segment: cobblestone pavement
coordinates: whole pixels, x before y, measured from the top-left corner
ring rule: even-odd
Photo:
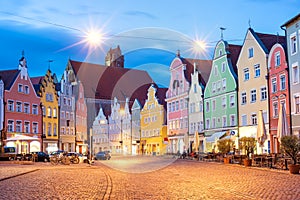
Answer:
[[[142,199],[229,199],[300,199],[300,175],[292,175],[287,171],[256,168],[252,167],[246,168],[239,165],[224,165],[223,163],[203,162],[184,160],[178,160],[160,169],[143,173],[129,173],[102,165],[112,161],[96,161],[94,165],[90,166],[86,164],[63,166],[64,165],[52,166],[48,163],[40,163],[32,165],[26,165],[0,164],[0,199],[122,199],[133,199],[137,200]],[[14,176],[24,172],[24,175]],[[144,158],[139,158],[141,163]],[[149,157],[145,160],[149,163]],[[121,162],[123,158],[118,158]],[[130,159],[126,158],[129,163]]]

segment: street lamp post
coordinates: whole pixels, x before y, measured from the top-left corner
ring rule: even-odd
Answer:
[[[89,155],[90,158],[88,159],[92,160],[92,152],[93,154],[92,149],[92,141],[93,137],[92,139],[93,134],[93,130],[94,129],[90,128],[90,157]]]

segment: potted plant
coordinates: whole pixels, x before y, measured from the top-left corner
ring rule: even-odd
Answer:
[[[281,148],[285,154],[291,158],[293,162],[293,164],[290,164],[288,167],[291,174],[299,174],[300,165],[298,164],[297,163],[297,156],[300,151],[300,140],[297,136],[293,135],[288,135],[290,136],[283,136],[281,139]]]
[[[251,137],[243,137],[241,138],[240,138],[239,142],[240,142],[239,146],[241,150],[243,150],[246,155],[246,159],[244,159],[244,166],[251,166],[252,164],[252,160],[251,155],[254,151],[254,150],[256,147],[256,142],[255,138]]]
[[[225,164],[229,164],[230,162],[230,158],[228,157],[227,156],[231,149],[234,145],[234,142],[230,139],[222,139],[218,141],[217,145],[219,152],[223,154],[224,158],[224,160],[223,158]]]

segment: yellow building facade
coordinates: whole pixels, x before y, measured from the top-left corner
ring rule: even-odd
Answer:
[[[142,154],[149,155],[162,155],[166,153],[167,141],[166,113],[164,97],[166,90],[165,88],[158,88],[152,84],[148,89],[147,98],[143,107],[140,114],[141,116],[141,146],[140,144]]]
[[[46,152],[50,153],[50,152],[58,150],[58,146],[59,128],[58,129],[59,121],[58,113],[59,114],[58,98],[58,94],[56,88],[56,84],[57,80],[55,75],[52,75],[50,70],[48,70],[45,76],[40,78],[37,90],[38,94],[41,98],[42,115],[43,129],[43,151]]]

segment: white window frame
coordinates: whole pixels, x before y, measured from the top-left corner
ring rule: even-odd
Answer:
[[[26,133],[30,133],[30,121],[25,121],[24,124],[24,132]]]
[[[299,67],[298,62],[294,63],[292,65],[292,72],[293,84],[298,84],[299,82]],[[296,73],[295,71],[296,69]]]
[[[247,124],[247,116],[248,115],[244,114],[241,116],[242,126],[246,126]]]
[[[249,102],[254,103],[258,100],[257,99],[256,89],[252,89],[250,92],[251,97],[251,101]]]
[[[38,133],[38,123],[37,122],[33,122],[32,125],[32,127],[33,131],[32,129],[33,133]]]
[[[230,104],[230,108],[235,107],[235,95],[230,95],[229,98],[230,103],[229,101]]]
[[[253,58],[254,56],[254,48],[253,47],[249,47],[248,50],[248,58]]]
[[[275,77],[271,79],[271,81],[272,93],[276,93],[277,91],[277,77]]]
[[[281,56],[280,51],[278,51],[275,53],[275,57],[273,58],[275,58],[275,62],[273,63],[275,63],[275,67],[279,67],[281,64]]]
[[[273,111],[273,118],[277,118],[278,116],[279,106],[277,101],[275,101],[272,103]]]
[[[244,105],[247,103],[247,93],[246,92],[242,92],[241,95],[241,104]]]
[[[255,64],[254,67],[254,78],[257,78],[261,76],[260,64]]]
[[[250,75],[249,68],[246,68],[242,71],[244,71],[244,81],[248,81],[250,79]]]
[[[19,93],[23,93],[23,85],[22,84],[18,84],[18,91]]]
[[[257,125],[257,114],[256,113],[252,113],[251,116],[251,124],[253,125]]]
[[[236,115],[235,114],[231,114],[230,117],[230,126],[235,126],[236,124]]]
[[[267,100],[267,88],[266,87],[262,87],[260,90],[261,96],[261,101]]]
[[[297,40],[297,36],[296,32],[295,32],[291,34],[290,37],[290,43],[291,55],[293,55],[297,54],[298,49],[297,46],[298,48]],[[294,39],[295,37],[295,41]]]
[[[286,90],[286,75],[285,74],[281,74],[279,77],[280,81],[280,90]]]
[[[226,63],[224,62],[222,62],[222,67],[221,71],[223,74],[226,70]]]

